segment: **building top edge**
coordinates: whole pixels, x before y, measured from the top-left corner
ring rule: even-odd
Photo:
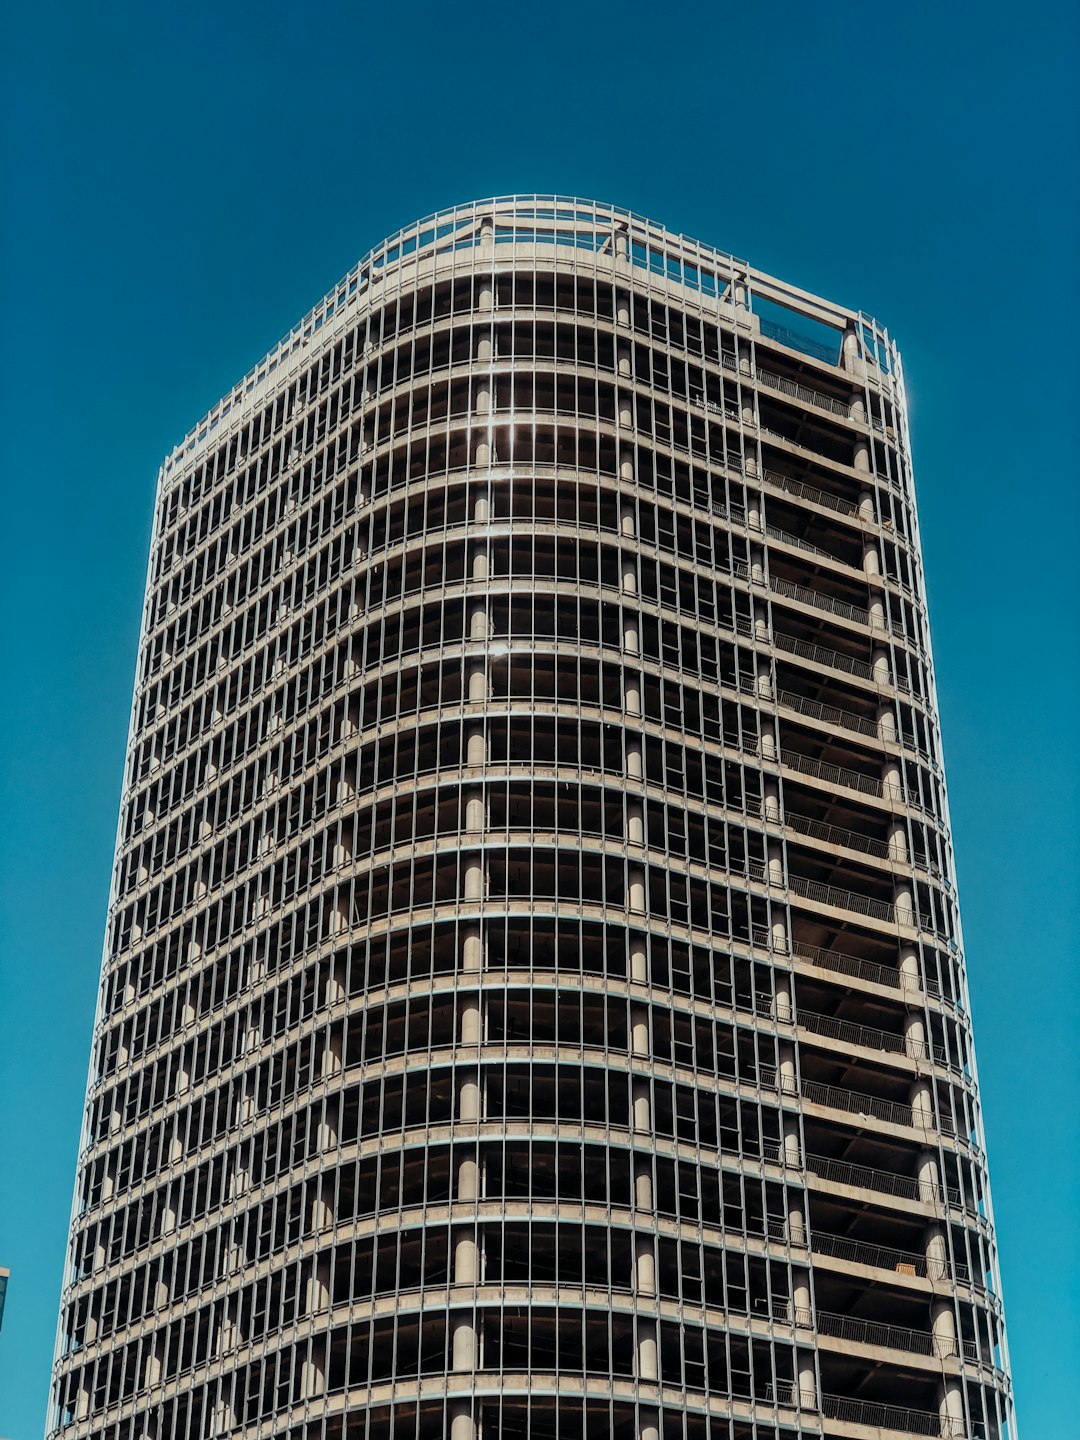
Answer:
[[[193,426],[162,463],[163,480],[216,430],[222,422],[330,320],[368,294],[370,285],[392,266],[425,256],[476,248],[489,237],[495,246],[506,239],[558,246],[568,246],[577,254],[599,254],[622,233],[631,265],[681,284],[718,303],[738,292],[738,303],[750,312],[756,301],[801,313],[813,323],[842,332],[853,328],[864,333],[866,348],[886,357],[890,369],[899,362],[898,352],[887,331],[865,312],[854,311],[794,286],[714,246],[669,229],[624,207],[576,197],[541,194],[522,194],[474,200],[440,210],[412,222],[378,242]],[[534,227],[519,228],[523,221],[534,221]]]

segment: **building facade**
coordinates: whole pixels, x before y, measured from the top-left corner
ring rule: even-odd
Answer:
[[[297,1440],[551,1440],[942,1436],[1000,1440],[1015,1433],[956,894],[900,359],[880,326],[626,212],[577,200],[520,196],[465,206],[411,226],[376,249],[181,444],[161,470],[50,1424],[64,1440],[287,1436]]]

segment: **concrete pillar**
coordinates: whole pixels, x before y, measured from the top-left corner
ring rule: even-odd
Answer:
[[[795,1116],[786,1114],[782,1117],[783,1129],[783,1163],[787,1168],[802,1169],[801,1146],[798,1121]]]
[[[776,1019],[784,1023],[790,1023],[793,1018],[792,987],[792,976],[778,970],[775,974],[775,999],[774,1003]]]
[[[953,1378],[942,1381],[940,1393],[939,1410],[941,1425],[941,1435],[952,1440],[956,1437],[963,1437],[967,1434],[964,1413],[964,1400],[961,1382]]]
[[[651,1137],[651,1097],[649,1081],[636,1076],[632,1081],[632,1128],[635,1132]]]
[[[776,737],[775,722],[772,717],[762,714],[760,718],[761,729],[760,738],[760,750],[763,760],[775,761],[778,756],[778,750]]]
[[[919,960],[917,951],[909,946],[902,947],[899,968],[902,989],[907,989],[921,990],[921,981]]]
[[[631,799],[627,804],[627,835],[629,843],[633,845],[644,845],[644,815],[642,803]]]
[[[893,757],[887,757],[882,766],[881,781],[883,798],[899,801],[903,799],[903,777],[899,760]]]
[[[752,545],[750,551],[750,577],[752,584],[761,585],[766,584],[766,577],[764,561],[764,552],[760,547]]]
[[[925,1253],[928,1278],[934,1281],[944,1281],[949,1277],[948,1254],[945,1236],[940,1227],[934,1226],[928,1230],[925,1245]]]
[[[644,915],[646,908],[645,873],[643,868],[636,866],[629,866],[628,900],[629,908],[632,913]]]
[[[780,807],[779,782],[775,777],[765,776],[763,783],[763,814],[765,819],[772,823],[780,823],[781,816]]]
[[[924,1012],[913,1008],[906,1012],[904,1022],[905,1053],[911,1058],[921,1060],[927,1058],[928,1052]]]
[[[466,857],[465,864],[463,898],[467,901],[480,901],[483,897],[484,889],[482,856],[477,854]]]
[[[459,1316],[454,1319],[452,1341],[452,1369],[456,1372],[470,1372],[476,1370],[478,1349],[477,1338],[477,1331],[470,1314],[466,1316]]]
[[[767,848],[767,866],[768,882],[770,886],[782,889],[785,883],[782,845],[777,842],[769,841]]]
[[[636,1231],[634,1241],[635,1287],[637,1295],[653,1297],[656,1295],[656,1278],[653,1240],[650,1234]]]
[[[330,1263],[329,1256],[319,1256],[308,1279],[306,1303],[306,1313],[310,1315],[318,1313],[328,1308],[330,1303]]]
[[[470,1401],[456,1401],[451,1405],[450,1412],[451,1423],[450,1434],[450,1440],[476,1440],[477,1432],[477,1427],[472,1415],[472,1409]]]
[[[639,936],[632,936],[630,942],[629,972],[631,981],[635,983],[646,984],[648,980],[648,973],[647,952],[644,938]]]
[[[907,881],[898,881],[894,887],[894,894],[893,901],[898,922],[909,927],[915,927],[915,913],[914,898],[911,883]]]
[[[807,1243],[807,1232],[805,1212],[805,1200],[803,1192],[789,1187],[788,1194],[788,1224],[789,1242],[792,1246],[805,1247]]]
[[[661,1440],[660,1432],[656,1416],[651,1415],[642,1415],[639,1424],[639,1440]]]
[[[795,1325],[801,1328],[813,1328],[812,1305],[809,1270],[795,1269],[792,1276],[792,1286],[793,1318]]]
[[[924,1077],[918,1077],[912,1085],[909,1094],[909,1101],[913,1114],[913,1123],[915,1127],[930,1130],[934,1129],[933,1087],[931,1081]]]
[[[883,686],[889,686],[892,682],[892,672],[889,653],[885,648],[876,648],[873,653],[872,662],[873,677],[876,684]]]
[[[814,1410],[818,1409],[816,1374],[813,1351],[799,1350],[798,1355],[798,1383],[800,1408]]]
[[[916,1176],[919,1186],[920,1197],[926,1204],[940,1201],[941,1193],[938,1160],[935,1153],[928,1149],[921,1152],[917,1164]]]
[[[951,1300],[935,1300],[931,1307],[931,1318],[934,1353],[939,1358],[948,1358],[959,1354],[954,1306]]]
[[[649,1018],[649,1011],[647,1006],[639,1005],[632,1005],[630,1014],[631,1022],[630,1028],[631,1048],[631,1055],[636,1058],[648,1058],[650,1051]]]
[[[798,1093],[798,1089],[794,1050],[791,1045],[782,1043],[779,1048],[778,1083],[781,1094],[792,1097]]]
[[[898,821],[890,824],[887,834],[888,851],[890,860],[901,863],[908,863],[908,842],[906,825]]]
[[[767,658],[758,656],[756,686],[758,698],[769,703],[773,700],[773,688],[771,663]]]
[[[877,722],[878,735],[881,739],[891,743],[896,743],[898,739],[898,732],[896,716],[894,706],[890,704],[885,704],[878,707]]]
[[[657,1338],[655,1322],[639,1317],[637,1321],[637,1375],[639,1379],[649,1383],[656,1383],[659,1379]]]
[[[772,949],[776,954],[787,954],[789,949],[786,913],[781,905],[774,902],[771,911],[771,925],[770,932]]]
[[[754,620],[753,624],[755,640],[768,645],[771,639],[768,616],[768,606],[761,601],[755,600],[753,607]]]

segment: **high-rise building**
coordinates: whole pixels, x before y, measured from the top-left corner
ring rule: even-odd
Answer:
[[[1003,1440],[1014,1432],[899,355],[877,323],[621,210],[584,201],[521,196],[465,206],[412,225],[371,252],[187,437],[161,469],[50,1426],[63,1439],[546,1440],[943,1436]]]

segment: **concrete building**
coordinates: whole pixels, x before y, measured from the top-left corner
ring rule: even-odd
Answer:
[[[998,1440],[1015,1433],[956,892],[900,359],[880,326],[629,213],[586,201],[520,196],[464,206],[410,226],[371,252],[186,438],[161,469],[105,956],[56,1363],[52,1434],[70,1440],[288,1436],[293,1440],[546,1440],[943,1436]]]

